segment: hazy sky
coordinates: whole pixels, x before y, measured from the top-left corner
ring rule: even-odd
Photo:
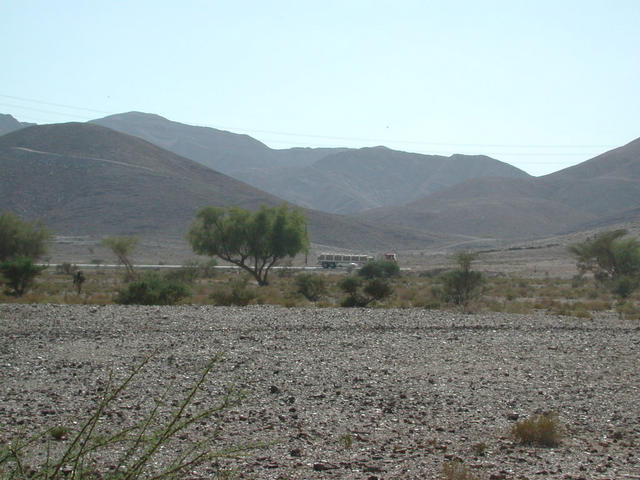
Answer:
[[[489,1],[369,0],[316,1],[238,0],[182,1],[4,0],[0,2],[0,111],[23,121],[50,123],[87,120],[133,110],[156,113],[175,121],[246,133],[277,149],[293,146],[387,146],[394,149],[435,154],[469,153],[490,155],[537,175],[559,170],[640,137],[640,0],[564,1]]]

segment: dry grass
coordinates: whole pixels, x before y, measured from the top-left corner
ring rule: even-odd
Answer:
[[[464,463],[460,461],[452,461],[450,462],[446,462],[443,466],[442,472],[442,476],[443,480],[480,480],[479,476],[474,475]]]
[[[526,420],[517,422],[512,429],[512,433],[519,442],[526,445],[533,445],[547,447],[554,447],[558,445],[560,441],[560,427],[557,418],[552,414],[534,415]]]
[[[593,282],[585,279],[557,278],[524,278],[502,275],[488,276],[481,295],[466,310],[476,312],[498,312],[528,314],[538,311],[565,316],[592,318],[598,313],[604,313],[632,320],[640,319],[640,290],[622,303],[606,290],[596,288]],[[22,297],[16,298],[0,293],[0,302],[78,304],[110,304],[119,288],[123,285],[124,270],[100,268],[84,268],[85,280],[81,294],[75,291],[71,276],[48,268],[38,279],[34,289]],[[246,283],[249,304],[269,304],[290,307],[338,307],[345,296],[337,284],[345,275],[344,271],[319,272],[314,275],[322,275],[326,288],[320,297],[313,303],[298,292],[295,280],[297,272],[293,270],[288,270],[281,274],[273,272],[268,286],[260,287],[250,279]],[[438,273],[405,272],[398,278],[392,280],[395,291],[393,295],[376,306],[383,308],[425,308],[430,309],[453,308],[442,300],[442,284]],[[182,302],[190,304],[225,304],[224,297],[243,276],[239,271],[223,270],[208,278],[199,278],[192,286],[192,295]]]

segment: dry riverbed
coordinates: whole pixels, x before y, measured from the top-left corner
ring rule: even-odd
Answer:
[[[264,306],[240,308],[190,306],[170,307],[72,306],[0,304],[0,439],[6,441],[20,433],[23,437],[55,424],[76,428],[88,416],[103,393],[111,371],[120,380],[150,352],[158,353],[107,413],[100,428],[113,431],[139,419],[171,383],[172,388],[164,404],[175,407],[211,357],[224,352],[196,400],[195,409],[214,405],[231,386],[245,393],[244,400],[220,418],[198,423],[194,430],[177,439],[176,449],[212,432],[218,420],[223,421],[218,441],[220,447],[261,443],[238,459],[224,459],[195,471],[192,478],[205,478],[221,466],[239,478],[272,479],[337,478],[378,479],[403,478],[440,478],[444,462],[461,459],[477,477],[496,479],[640,479],[640,323],[610,318],[590,320],[541,315],[465,314],[429,310],[292,309]],[[516,421],[544,412],[553,412],[564,429],[560,445],[554,448],[520,446],[510,434]],[[99,460],[107,467],[115,460],[107,455]]]

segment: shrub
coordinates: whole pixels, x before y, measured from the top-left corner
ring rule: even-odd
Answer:
[[[512,432],[518,441],[523,444],[530,445],[535,445],[547,447],[553,447],[558,445],[560,436],[558,422],[554,415],[550,414],[542,414],[533,416],[525,420],[517,422],[513,427]]]
[[[217,305],[228,306],[234,305],[241,306],[247,306],[256,296],[256,292],[253,290],[248,288],[248,279],[245,275],[241,277],[234,279],[229,282],[229,287],[219,290],[217,290],[210,295]]]
[[[9,288],[6,293],[10,295],[21,296],[31,287],[35,279],[41,272],[47,268],[46,266],[39,266],[35,264],[32,258],[24,256],[17,256],[0,263],[0,274],[4,280],[4,282]]]
[[[442,472],[444,480],[478,480],[479,478],[471,473],[468,468],[463,462],[458,460],[455,460],[450,462],[446,462],[443,466]]]
[[[389,296],[393,293],[393,288],[386,280],[379,278],[374,278],[368,281],[364,286],[363,293],[360,292],[363,282],[358,276],[350,275],[339,281],[339,286],[348,296],[341,301],[341,306],[346,307],[365,307],[375,301],[379,301]]]
[[[203,275],[204,267],[201,263],[196,260],[186,262],[179,268],[169,270],[165,275],[165,278],[187,284],[192,284]]]
[[[297,287],[297,291],[310,301],[316,302],[326,291],[326,285],[323,277],[324,276],[304,273],[296,276],[295,281]]]
[[[458,305],[466,306],[468,302],[478,295],[481,286],[484,282],[484,276],[479,272],[471,270],[471,262],[477,258],[477,253],[461,252],[454,257],[459,265],[459,268],[444,274],[442,278],[443,282],[443,297],[444,301]]]
[[[143,305],[172,305],[186,297],[190,294],[188,287],[182,282],[161,276],[156,273],[148,273],[140,279],[132,281],[126,287],[118,292],[115,298],[116,303],[128,305],[134,304]]]
[[[400,272],[399,266],[396,262],[387,260],[380,260],[378,261],[372,261],[365,264],[358,272],[359,275],[367,279],[380,278],[388,278],[398,276]]]
[[[0,215],[0,261],[5,261],[13,257],[19,257],[40,258],[46,252],[46,248],[51,236],[51,232],[40,222],[30,222],[24,221],[10,212],[2,212]]]

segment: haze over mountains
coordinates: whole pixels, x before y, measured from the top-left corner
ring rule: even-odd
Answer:
[[[126,234],[183,237],[198,209],[208,205],[225,206],[235,205],[253,210],[263,204],[274,205],[282,203],[281,199],[140,139],[98,125],[78,123],[69,123],[29,127],[0,136],[0,209],[7,209],[27,218],[40,218],[57,233],[69,235],[103,235]],[[421,245],[434,243],[438,236],[410,229],[387,229],[383,226],[316,211],[307,211],[310,233],[315,242],[347,247],[354,245],[369,248],[402,239],[403,244]]]
[[[8,209],[29,218],[42,218],[57,232],[98,235],[127,234],[182,237],[198,208],[207,205],[238,205],[248,208],[281,203],[283,199],[307,207],[313,242],[352,249],[426,249],[458,244],[487,246],[505,241],[519,241],[640,220],[640,139],[562,171],[536,178],[507,164],[484,156],[456,155],[449,157],[414,154],[380,147],[356,149],[320,149],[302,148],[275,150],[250,137],[208,128],[185,125],[154,115],[133,112],[102,118],[86,124],[78,123],[26,127],[11,116],[0,116],[0,209]],[[339,216],[325,212],[349,213]]]
[[[449,157],[401,152],[382,147],[355,149],[333,148],[298,148],[275,150],[249,137],[206,127],[196,127],[170,121],[159,116],[136,112],[129,112],[91,121],[131,135],[137,136],[168,150],[243,181],[298,205],[332,213],[355,213],[382,206],[401,205],[469,179],[488,176],[520,178],[529,177],[526,173],[507,164],[484,156],[453,155]]]

